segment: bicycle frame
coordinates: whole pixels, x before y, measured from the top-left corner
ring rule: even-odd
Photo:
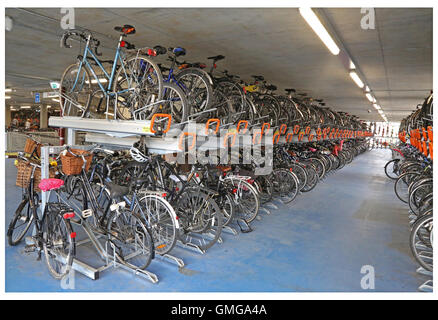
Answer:
[[[187,88],[182,83],[178,82],[174,75],[174,68],[175,62],[173,62],[169,70],[169,73],[167,79],[163,79],[164,82],[169,83],[173,82],[174,83],[185,92],[185,91]],[[167,89],[164,89],[164,93],[166,93]]]
[[[120,37],[116,51],[112,67],[111,74],[108,74],[100,61],[92,51],[89,47],[91,36],[89,34],[84,50],[84,52],[79,64],[79,69],[76,76],[75,82],[72,88],[72,92],[78,83],[80,72],[83,66],[84,66],[90,70],[98,85],[102,91],[106,95],[113,95],[123,93],[129,91],[129,89],[126,89],[119,92],[111,92],[111,88],[113,84],[114,78],[118,63],[120,60],[120,64],[124,71],[126,76],[125,67],[123,61],[123,53],[120,45],[123,38],[122,36]],[[103,74],[108,81],[108,85],[105,89],[90,63],[87,58],[89,54],[103,73]]]

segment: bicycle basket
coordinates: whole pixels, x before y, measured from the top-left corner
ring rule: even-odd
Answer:
[[[31,138],[28,138],[25,145],[24,150],[25,153],[32,154],[36,149],[36,154],[37,154],[39,158],[41,155],[41,144]]]
[[[83,161],[82,157],[77,157],[69,153],[61,154],[61,158],[62,168],[63,173],[67,175],[76,175],[80,173],[83,165]],[[78,149],[71,149],[71,152],[78,155],[84,155],[86,160],[86,164],[85,171],[88,171],[91,165],[93,154],[87,151]]]
[[[32,171],[32,166],[27,162],[18,158],[16,166],[17,170],[16,185],[22,188],[27,188],[30,182]],[[41,192],[38,186],[41,180],[41,169],[36,167],[34,175],[34,188],[37,192]],[[49,178],[55,178],[56,174],[55,168],[49,168]]]

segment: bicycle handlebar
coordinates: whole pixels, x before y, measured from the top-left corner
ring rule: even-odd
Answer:
[[[101,56],[103,54],[97,50],[100,45],[100,41],[97,39],[92,37],[92,35],[90,32],[87,36],[84,32],[76,31],[72,31],[68,30],[70,31],[65,31],[62,36],[61,39],[60,47],[69,48],[73,47],[67,42],[68,38],[72,36],[76,36],[80,38],[80,39],[84,41],[88,41],[89,38],[91,40],[94,50],[94,51],[97,56]]]
[[[32,162],[24,156],[24,153],[20,152],[19,152],[17,156],[20,159],[28,163],[33,166],[41,169],[41,165],[39,165],[35,163]]]

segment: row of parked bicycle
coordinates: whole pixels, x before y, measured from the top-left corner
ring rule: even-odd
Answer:
[[[402,120],[399,132],[399,136],[401,141],[399,145],[391,147],[394,158],[385,165],[385,172],[387,176],[395,181],[394,188],[395,194],[402,202],[407,204],[409,208],[409,215],[411,227],[410,242],[410,247],[414,257],[421,267],[428,271],[433,270],[433,149],[433,95],[432,92],[418,108],[410,115],[406,118]]]
[[[253,75],[252,81],[246,82],[236,75],[232,75],[226,70],[222,72],[216,71],[216,63],[226,57],[219,55],[207,58],[212,61],[209,71],[204,70],[208,65],[199,62],[193,63],[178,60],[187,53],[182,47],[166,48],[159,46],[137,48],[126,40],[126,36],[136,33],[135,27],[128,25],[114,28],[120,35],[114,60],[99,60],[100,41],[87,31],[68,30],[64,33],[61,40],[61,46],[69,48],[68,39],[73,38],[85,44],[77,62],[68,67],[62,75],[60,86],[60,103],[64,116],[72,116],[132,120],[147,120],[157,113],[170,114],[174,124],[184,123],[189,120],[205,122],[209,119],[220,119],[221,127],[235,126],[242,120],[247,121],[250,127],[267,123],[274,129],[283,125],[291,128],[298,124],[303,128],[309,126],[313,128],[327,126],[338,129],[365,130],[367,126],[355,116],[342,112],[336,112],[327,107],[321,99],[312,99],[304,93],[297,94],[294,88],[286,89],[284,94],[277,93],[277,87],[266,82],[263,76]],[[158,55],[168,55],[169,65],[159,64],[157,59]]]
[[[393,148],[393,159],[385,165],[385,172],[387,176],[395,181],[394,190],[397,197],[408,206],[411,227],[410,242],[410,246],[413,255],[416,260],[425,270],[433,271],[433,181],[432,162],[414,147],[408,144],[403,143]]]
[[[76,229],[82,227],[95,245],[94,234],[105,240],[105,249],[112,259],[134,270],[145,270],[156,255],[168,256],[177,244],[204,252],[222,240],[223,230],[230,226],[242,232],[252,232],[251,226],[264,205],[276,199],[286,204],[294,201],[299,194],[309,192],[330,173],[339,170],[368,148],[366,125],[356,117],[326,108],[321,100],[313,100],[288,88],[285,95],[275,94],[276,86],[266,84],[262,76],[253,76],[254,81],[246,83],[225,71],[219,76],[215,75],[216,64],[223,56],[210,57],[213,65],[207,73],[202,63],[189,63],[177,61],[187,52],[182,48],[165,48],[159,46],[137,49],[125,39],[136,31],[133,26],[115,27],[120,34],[114,61],[100,61],[99,42],[90,32],[69,30],[64,33],[61,42],[62,46],[69,47],[68,39],[73,38],[85,43],[83,54],[78,57],[78,62],[67,68],[62,77],[60,85],[60,102],[64,116],[72,116],[132,120],[151,120],[151,128],[157,116],[167,122],[166,128],[192,120],[209,123],[213,119],[222,128],[237,127],[235,134],[240,134],[240,124],[245,123],[245,130],[255,126],[288,137],[268,147],[260,140],[261,152],[271,153],[263,163],[243,146],[236,146],[229,160],[205,163],[185,161],[173,162],[168,157],[150,152],[145,135],[128,150],[115,150],[89,145],[82,150],[64,146],[60,156],[52,160],[50,178],[41,180],[38,146],[29,145],[27,158],[21,155],[17,162],[17,185],[24,188],[23,197],[8,228],[9,245],[17,245],[24,239],[31,225],[35,222],[35,231],[26,248],[44,255],[50,273],[59,280],[70,271],[76,251]],[[169,53],[170,68],[156,63],[155,56]],[[39,190],[50,193],[49,202],[40,202]],[[288,138],[294,135],[309,137],[298,144]],[[185,157],[190,153],[179,152]],[[107,62],[111,68],[103,67]]]
[[[315,143],[275,145],[271,172],[263,175],[255,174],[260,165],[252,157],[249,164],[179,164],[166,161],[165,156],[150,154],[142,138],[128,150],[110,150],[88,145],[87,150],[73,149],[65,145],[58,159],[53,159],[50,179],[41,179],[40,166],[35,158],[38,152],[31,152],[32,158],[20,156],[17,162],[17,184],[24,187],[23,198],[10,222],[7,234],[10,246],[20,244],[34,222],[36,230],[25,250],[37,252],[40,258],[43,252],[50,272],[57,280],[62,278],[70,271],[76,251],[76,227],[81,226],[106,240],[114,259],[136,270],[147,268],[154,256],[170,254],[177,243],[194,248],[204,252],[222,239],[224,227],[231,226],[243,232],[252,232],[251,224],[257,217],[263,204],[276,199],[284,203],[291,203],[301,193],[309,192],[328,175],[340,169],[369,148],[365,138],[328,141]],[[40,208],[40,190],[52,193],[44,208]],[[245,155],[242,147],[240,158]],[[40,209],[44,214],[38,215]]]

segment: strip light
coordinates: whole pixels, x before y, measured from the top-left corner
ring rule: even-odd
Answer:
[[[373,103],[375,102],[375,98],[369,93],[366,93],[365,95],[370,102]]]
[[[32,107],[30,106],[22,106],[19,108],[24,109],[29,109]]]
[[[11,88],[7,88],[6,87],[5,92],[12,92],[12,89]]]
[[[299,8],[300,13],[306,21],[333,55],[338,55],[340,51],[339,47],[336,44],[330,35],[327,31],[311,8],[305,7],[307,8]]]
[[[364,84],[357,74],[356,72],[352,71],[350,72],[350,76],[357,85],[358,87],[363,88],[364,86]]]
[[[101,78],[103,79],[99,79],[100,84],[101,83],[105,83],[109,81],[105,78]],[[92,84],[96,84],[99,82],[95,79],[92,79],[91,82]],[[86,79],[85,83],[89,84],[89,81],[87,80]]]
[[[11,99],[11,96],[5,96],[5,99]]]
[[[374,103],[373,106],[376,110],[380,110],[381,108],[379,105]]]

